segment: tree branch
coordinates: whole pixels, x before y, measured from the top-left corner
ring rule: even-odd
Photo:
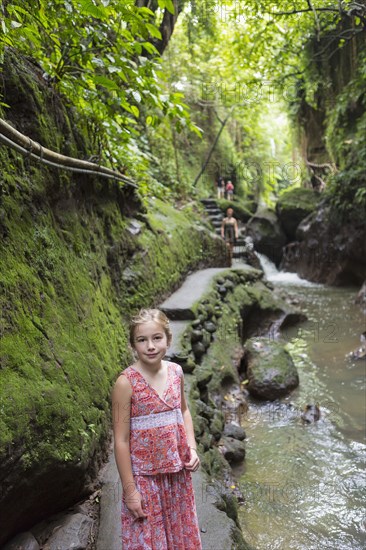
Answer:
[[[288,12],[272,12],[272,15],[279,16],[284,16],[296,14],[301,13],[306,13],[313,12],[315,8],[308,8],[310,9],[295,10]],[[339,9],[329,8],[317,8],[316,12],[332,12],[339,13]]]
[[[321,32],[319,19],[317,13],[317,12],[314,7],[311,0],[307,0],[308,5],[311,10],[313,11],[316,25],[317,29],[317,37],[318,43],[320,40],[320,32]]]
[[[221,123],[221,126],[219,131],[213,143],[205,161],[198,174],[194,181],[193,186],[194,188],[197,184],[197,183],[204,172],[209,163],[210,159],[217,144],[224,128],[232,113],[236,106],[236,104],[231,107],[231,108],[229,112],[225,118]]]
[[[224,123],[223,119],[222,121],[218,114],[216,110],[217,109],[213,109],[214,113],[219,121],[221,123],[219,124],[224,124]]]

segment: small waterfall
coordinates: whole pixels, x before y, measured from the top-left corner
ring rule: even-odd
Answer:
[[[257,252],[255,253],[259,259],[262,268],[268,281],[278,283],[301,286],[306,286],[317,287],[322,285],[317,284],[301,278],[295,273],[282,271],[279,271],[274,263],[266,256]]]

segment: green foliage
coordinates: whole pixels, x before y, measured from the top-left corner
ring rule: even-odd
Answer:
[[[0,48],[11,46],[36,58],[43,68],[45,79],[60,91],[77,109],[79,121],[86,120],[94,140],[94,153],[101,159],[138,180],[141,194],[169,198],[212,194],[214,181],[220,173],[234,181],[236,192],[240,197],[255,197],[271,204],[282,189],[301,184],[306,175],[298,159],[294,135],[283,115],[286,110],[298,125],[303,125],[301,107],[305,104],[313,109],[316,116],[327,116],[327,146],[332,159],[345,159],[339,122],[348,117],[347,99],[338,101],[338,95],[345,82],[345,67],[336,86],[331,74],[344,64],[339,57],[356,40],[361,40],[365,20],[363,6],[349,0],[299,0],[263,0],[190,2],[182,12],[162,61],[155,46],[161,37],[158,27],[165,13],[174,13],[173,1],[166,0],[150,3],[148,8],[132,0],[10,0],[4,5]],[[195,190],[193,184],[220,130],[222,121],[229,117],[204,173]],[[302,176],[294,181],[285,168],[292,162],[300,166]],[[325,103],[330,97],[333,102],[330,109]]]
[[[166,117],[180,132],[183,126],[199,134],[199,130],[191,121],[188,109],[182,101],[182,95],[175,92],[170,93],[165,87],[160,69],[159,54],[151,40],[162,38],[155,22],[155,13],[148,8],[136,6],[134,0],[36,0],[15,0],[7,2],[3,11],[2,30],[0,37],[0,56],[6,47],[11,47],[36,59],[44,70],[44,77],[52,87],[56,87],[71,104],[75,106],[80,118],[88,122],[91,134],[95,140],[95,152],[99,157],[124,172],[143,180],[151,182],[146,174],[146,162],[135,142],[145,125],[157,127]],[[174,11],[171,0],[159,1],[160,8]]]

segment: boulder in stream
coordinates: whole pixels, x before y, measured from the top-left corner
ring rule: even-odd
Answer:
[[[245,444],[243,441],[227,436],[223,435],[218,443],[218,446],[225,458],[229,463],[237,463],[242,461],[245,457]]]
[[[247,233],[252,238],[255,248],[258,252],[267,255],[277,266],[280,264],[282,257],[282,248],[286,245],[287,239],[285,234],[280,225],[276,215],[274,212],[267,210],[251,218],[247,225]]]
[[[283,344],[268,338],[259,337],[249,339],[246,343],[246,352],[244,358],[246,366],[247,377],[249,381],[247,387],[250,394],[255,397],[272,401],[288,394],[299,385],[299,378],[297,370],[290,355],[284,348]]]

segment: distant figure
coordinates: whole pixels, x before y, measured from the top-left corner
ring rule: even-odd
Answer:
[[[217,197],[218,199],[222,199],[224,198],[225,188],[225,181],[223,177],[221,176],[219,176],[216,183],[217,189]]]
[[[236,239],[238,239],[238,227],[237,220],[233,216],[234,212],[232,208],[228,208],[226,214],[228,215],[223,219],[221,229],[221,236],[225,241],[227,245],[229,252],[230,265],[231,265],[234,245]]]
[[[226,196],[227,200],[232,200],[233,198],[234,191],[234,187],[233,183],[229,180],[226,185]]]

